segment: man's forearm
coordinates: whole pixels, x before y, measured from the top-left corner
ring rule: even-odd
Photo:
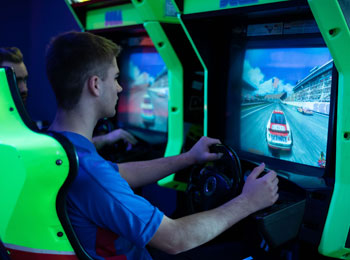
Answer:
[[[207,242],[214,238],[247,216],[256,211],[270,206],[278,200],[278,181],[277,174],[271,171],[258,179],[259,175],[263,172],[265,165],[262,163],[252,171],[246,179],[241,195],[233,199],[219,207],[214,209],[202,212],[174,220],[164,216],[160,225],[156,233],[150,242],[149,245],[155,247],[170,254],[176,254],[194,248]]]
[[[124,179],[128,182],[130,186],[134,188],[148,184],[152,183],[169,175],[170,174],[187,167],[195,163],[193,159],[186,152],[177,156],[166,157],[147,161],[143,161],[118,164],[120,173]]]
[[[175,254],[192,249],[211,240],[235,224],[255,211],[251,203],[249,203],[246,197],[241,195],[219,207],[215,209],[187,216],[173,221],[165,216],[156,234],[151,240],[150,245],[170,254]],[[170,237],[169,234],[173,234]]]

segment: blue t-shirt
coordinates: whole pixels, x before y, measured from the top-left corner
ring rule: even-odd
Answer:
[[[135,259],[139,260],[144,259],[152,259],[145,247],[157,230],[163,218],[163,213],[142,197],[135,194],[129,185],[120,175],[117,165],[102,158],[97,152],[93,144],[86,138],[78,134],[70,132],[60,132],[64,135],[74,144],[79,158],[79,168],[78,175],[69,190],[67,198],[67,208],[70,219],[74,229],[81,243],[87,252],[95,259]]]

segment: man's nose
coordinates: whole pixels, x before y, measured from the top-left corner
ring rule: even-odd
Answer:
[[[122,92],[123,90],[122,86],[118,84],[118,93]]]

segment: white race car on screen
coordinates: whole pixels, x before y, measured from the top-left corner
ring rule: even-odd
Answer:
[[[291,130],[289,125],[285,117],[285,115],[283,111],[279,110],[274,110],[271,115],[267,124],[266,129],[266,138],[269,148],[277,150],[281,150],[290,151],[293,143]]]

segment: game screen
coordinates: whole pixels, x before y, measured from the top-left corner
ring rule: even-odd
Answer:
[[[330,103],[333,59],[325,46],[308,48],[275,48],[247,49],[244,58],[242,89],[241,96],[240,131],[240,149],[243,151],[312,166],[324,168],[326,164],[326,158]]]
[[[168,109],[168,98],[169,94],[168,79],[168,73],[165,64],[160,55],[156,52],[154,48],[139,48],[130,52],[125,51],[120,63],[120,83],[123,89],[120,95],[118,106],[118,125],[121,127],[147,130],[146,132],[154,131],[163,133],[167,133]],[[138,131],[138,135],[142,135],[142,131]]]

